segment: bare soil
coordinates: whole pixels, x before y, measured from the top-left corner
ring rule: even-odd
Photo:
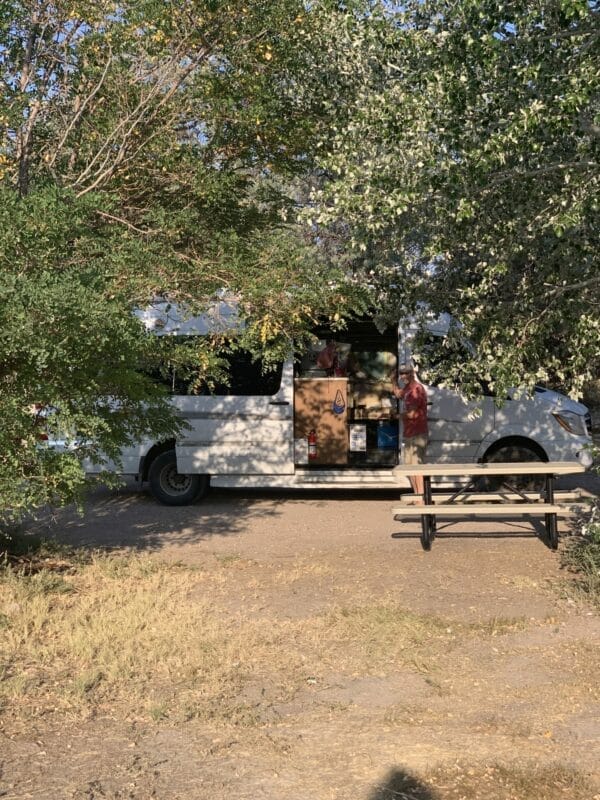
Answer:
[[[258,676],[238,700],[245,712],[228,723],[208,718],[173,719],[103,713],[101,706],[85,718],[54,715],[33,718],[27,728],[0,714],[0,798],[68,800],[130,799],[299,800],[411,800],[565,798],[588,800],[600,797],[600,693],[598,687],[600,619],[591,607],[573,598],[562,587],[572,578],[560,568],[560,555],[543,544],[539,522],[452,522],[442,527],[430,553],[421,551],[417,523],[394,521],[389,510],[397,499],[393,493],[321,494],[211,492],[202,503],[181,509],[163,507],[132,485],[119,492],[95,491],[83,518],[69,511],[38,523],[62,541],[84,547],[150,551],[162,559],[227,573],[213,603],[225,615],[256,618],[265,626],[301,620],[333,610],[393,602],[409,612],[441,619],[448,635],[445,651],[430,663],[379,661],[373,670],[328,667],[307,675],[293,693],[282,694]],[[477,624],[487,635],[469,636],[459,633]],[[571,535],[568,523],[562,522],[561,549]],[[600,481],[587,477],[587,486],[598,493]],[[572,478],[562,484],[569,488],[582,482]]]

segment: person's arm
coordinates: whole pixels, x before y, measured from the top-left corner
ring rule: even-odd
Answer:
[[[394,377],[392,380],[392,392],[394,396],[397,400],[404,399],[405,389],[399,386],[396,378]]]

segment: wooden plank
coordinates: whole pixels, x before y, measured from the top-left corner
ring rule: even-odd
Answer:
[[[483,516],[518,516],[556,514],[562,516],[567,516],[581,509],[575,505],[563,505],[540,503],[505,503],[501,504],[471,504],[467,506],[462,504],[432,505],[421,505],[405,506],[392,508],[392,515],[402,517],[417,517],[425,515],[433,515],[442,517],[451,516],[467,517],[472,515]]]
[[[585,467],[578,462],[537,462],[497,462],[475,463],[439,463],[405,464],[398,465],[391,470],[394,477],[404,477],[413,475],[446,476],[518,475],[544,474],[559,475],[582,473],[586,471]]]
[[[513,492],[507,491],[503,492],[470,492],[462,493],[454,498],[453,502],[457,504],[466,504],[474,502],[499,502],[516,501],[517,495]],[[561,503],[576,501],[582,501],[594,498],[591,493],[579,489],[574,491],[554,491],[554,502]],[[433,503],[446,503],[453,497],[455,493],[433,493]],[[414,505],[418,496],[409,493],[400,497],[400,502],[409,505]],[[522,492],[529,502],[543,501],[539,492]]]

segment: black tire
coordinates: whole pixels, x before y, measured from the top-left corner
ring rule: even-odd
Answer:
[[[484,457],[483,462],[515,462],[536,461],[543,462],[548,460],[540,451],[524,443],[519,442],[505,444],[490,450]],[[490,491],[496,491],[500,489],[503,483],[513,486],[522,491],[541,491],[544,487],[544,475],[518,475],[508,476],[492,476],[484,479],[484,489]]]
[[[204,475],[193,475],[179,474],[177,471],[176,454],[174,450],[169,450],[157,456],[150,466],[148,478],[151,491],[154,497],[162,504],[172,506],[182,506],[190,504],[206,493],[208,486],[208,477]]]

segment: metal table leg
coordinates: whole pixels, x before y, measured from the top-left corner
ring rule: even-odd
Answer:
[[[424,550],[429,551],[436,531],[436,523],[435,516],[422,514],[421,519],[421,525],[422,529],[421,536],[421,543]],[[425,506],[432,505],[431,480],[430,476],[424,476],[424,486],[423,484],[424,494],[423,498]]]
[[[545,525],[549,544],[552,549],[556,550],[558,547],[558,536],[557,515],[553,513],[545,514]],[[547,474],[545,478],[545,502],[552,505],[554,502],[554,489],[553,484],[554,476],[551,474]]]

